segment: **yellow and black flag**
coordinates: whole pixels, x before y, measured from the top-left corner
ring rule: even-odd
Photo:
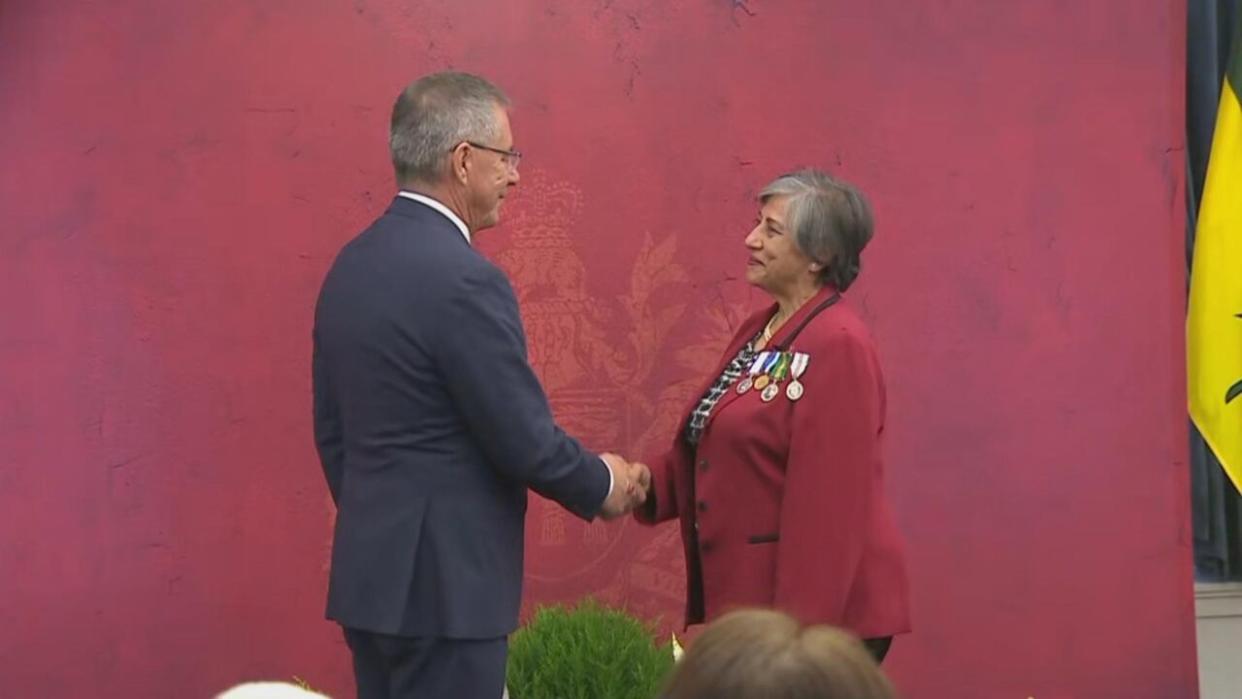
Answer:
[[[1242,492],[1242,101],[1242,34],[1236,32],[1223,86],[1197,222],[1193,255],[1187,327],[1188,388],[1190,416],[1238,489]]]

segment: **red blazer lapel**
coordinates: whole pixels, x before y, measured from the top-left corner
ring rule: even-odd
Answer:
[[[721,362],[710,376],[709,381],[696,396],[695,403],[690,406],[692,411],[696,405],[698,401],[712,384],[719,379],[725,368],[736,356],[743,346],[758,334],[776,309],[775,303],[754,314],[744,322],[727,349]],[[735,389],[736,383],[729,385],[724,394],[713,408],[707,419],[708,426],[717,414],[729,404],[741,396]]]
[[[790,349],[784,343],[793,332],[814,309],[836,292],[835,288],[826,284],[816,295],[803,304],[781,327],[764,349]],[[719,377],[727,363],[732,360],[744,345],[757,334],[776,311],[776,305],[772,304],[760,312],[753,315],[745,322],[726,353],[724,360],[712,375],[709,381],[713,382]],[[708,417],[708,426],[717,414],[742,395],[735,390],[735,382],[717,403]],[[700,398],[712,383],[708,383],[698,395]]]

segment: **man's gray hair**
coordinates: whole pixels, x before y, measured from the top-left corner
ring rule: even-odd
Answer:
[[[870,205],[861,193],[851,185],[815,169],[805,169],[777,177],[758,194],[761,204],[776,196],[788,197],[786,223],[798,248],[811,259],[825,265],[820,281],[833,284],[842,292],[851,285],[861,271],[861,253],[873,235],[874,223]]]
[[[406,87],[398,97],[392,112],[389,143],[391,158],[399,183],[410,181],[435,183],[447,174],[447,154],[463,141],[475,141],[494,146],[500,135],[500,127],[495,114],[496,107],[507,108],[510,101],[501,90],[481,77],[461,72],[440,72],[423,77]]]

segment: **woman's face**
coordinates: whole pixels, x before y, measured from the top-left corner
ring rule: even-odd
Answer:
[[[750,258],[747,263],[746,276],[748,282],[774,295],[789,294],[808,282],[815,284],[819,267],[803,253],[794,242],[792,232],[786,225],[787,196],[772,196],[763,203],[754,227],[745,238],[745,244],[750,252]]]

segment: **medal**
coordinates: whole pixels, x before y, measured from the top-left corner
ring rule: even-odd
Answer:
[[[776,384],[770,384],[761,392],[761,399],[765,402],[771,402],[779,392],[779,386]]]
[[[782,352],[776,364],[771,373],[774,382],[778,383],[786,378],[791,362],[792,354]]]
[[[781,359],[781,354],[776,352],[764,352],[760,357],[761,362],[756,362],[759,367],[757,373],[760,375],[754,380],[753,389],[763,391],[772,381],[771,371]]]
[[[760,353],[751,363],[746,377],[737,384],[736,390],[739,395],[744,394],[754,386],[754,378],[759,372],[761,367],[765,361],[766,353]]]
[[[791,401],[796,401],[800,399],[804,393],[804,389],[803,384],[795,380],[788,385],[786,389],[786,396]]]
[[[780,392],[780,383],[786,375],[790,363],[791,355],[780,351],[775,363],[771,368],[770,372],[759,378],[766,379],[761,387],[757,381],[754,388],[762,390],[761,398],[765,402],[771,402]]]
[[[805,372],[809,363],[809,355],[802,353],[795,353],[793,360],[790,366],[790,372],[793,378],[786,390],[786,396],[791,401],[798,401],[804,394],[804,386],[799,379]]]

